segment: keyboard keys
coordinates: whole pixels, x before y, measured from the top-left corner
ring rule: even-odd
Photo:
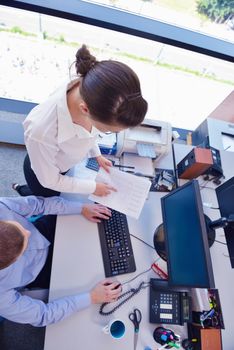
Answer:
[[[109,277],[132,272],[136,270],[135,262],[133,254],[126,216],[120,212],[112,210],[112,217],[108,220],[102,220],[102,222],[98,224],[99,234],[105,272],[106,277]]]
[[[97,171],[98,171],[100,166],[99,165],[96,159],[97,158],[89,158],[87,162],[86,167],[92,170]]]

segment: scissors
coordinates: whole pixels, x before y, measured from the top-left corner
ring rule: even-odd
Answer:
[[[129,315],[129,319],[131,320],[134,325],[134,350],[136,350],[137,346],[138,337],[139,329],[140,324],[142,317],[141,311],[139,309],[135,308]]]

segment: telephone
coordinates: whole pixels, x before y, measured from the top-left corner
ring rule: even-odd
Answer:
[[[150,279],[150,308],[149,312],[150,318],[150,323],[167,324],[177,324],[182,325],[186,322],[191,322],[192,317],[191,306],[191,299],[188,294],[188,292],[177,288],[170,289],[170,286],[168,286],[168,281],[160,279]]]

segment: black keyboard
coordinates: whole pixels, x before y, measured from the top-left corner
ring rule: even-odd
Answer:
[[[102,253],[105,272],[105,276],[108,277],[134,272],[136,269],[135,261],[132,248],[128,226],[127,219],[125,215],[117,211],[112,210],[112,215],[110,219],[106,220],[102,220],[102,222],[98,223],[99,235]]]
[[[86,167],[90,169],[98,172],[100,166],[99,165],[96,159],[97,158],[90,158],[87,160]]]

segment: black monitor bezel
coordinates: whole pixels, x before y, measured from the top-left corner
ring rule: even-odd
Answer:
[[[218,187],[215,190],[220,212],[222,217],[227,217],[231,214],[234,214],[232,211],[228,212],[225,210],[224,209],[221,202],[221,196],[223,191],[227,189],[231,186],[234,185],[234,176],[232,177],[223,183]],[[234,259],[233,254],[234,248],[234,244],[233,227],[228,226],[223,228],[225,233],[225,236],[227,244],[228,251],[230,259],[231,267],[234,268]]]
[[[214,276],[213,271],[211,258],[208,241],[207,231],[202,202],[199,186],[198,180],[191,180],[182,186],[178,188],[161,198],[161,203],[163,222],[164,228],[165,244],[167,256],[168,275],[168,279],[169,285],[177,287],[202,288],[215,288]],[[195,194],[196,200],[196,204],[197,212],[201,229],[201,238],[203,243],[205,260],[206,260],[206,270],[208,278],[208,282],[207,285],[203,285],[195,283],[192,285],[180,284],[176,284],[172,282],[171,276],[172,272],[170,260],[170,254],[168,240],[167,231],[167,227],[165,213],[165,200],[176,192],[180,191],[189,186],[193,186]]]
[[[225,190],[229,187],[231,186],[229,185],[234,185],[234,176],[232,177],[223,183],[215,189],[218,202],[220,205],[220,197],[219,199],[220,193],[224,190]],[[227,216],[227,213],[224,213],[223,208],[220,208],[220,211],[221,215]]]

